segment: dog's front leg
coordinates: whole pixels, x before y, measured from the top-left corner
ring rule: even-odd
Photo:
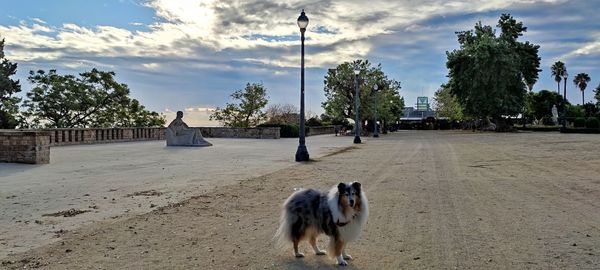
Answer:
[[[345,242],[340,239],[335,239],[335,254],[337,262],[338,265],[342,266],[346,266],[348,263],[345,261],[343,255],[342,257],[342,252],[344,249]]]

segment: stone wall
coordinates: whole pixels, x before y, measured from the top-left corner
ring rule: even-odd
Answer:
[[[280,139],[280,127],[271,127],[249,128],[241,128],[219,127],[195,127],[200,130],[204,138],[243,138],[266,139]]]
[[[308,127],[308,131],[306,135],[306,136],[310,136],[326,134],[334,134],[335,132],[335,126],[320,126],[316,127]]]
[[[0,130],[0,162],[39,164],[47,164],[50,160],[50,136],[49,132],[41,131],[15,130]]]

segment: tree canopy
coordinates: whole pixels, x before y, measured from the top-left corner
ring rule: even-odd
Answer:
[[[325,113],[329,118],[336,119],[355,118],[355,93],[354,66],[357,65],[360,70],[359,94],[360,108],[359,114],[361,121],[368,119],[373,119],[375,112],[375,99],[378,99],[377,106],[378,120],[389,121],[396,121],[400,116],[404,107],[404,99],[399,95],[400,86],[400,82],[389,78],[382,70],[380,65],[373,67],[368,60],[356,60],[351,63],[347,62],[340,64],[334,69],[329,70],[324,79],[324,89],[326,100],[321,106],[325,109]],[[378,91],[374,92],[374,85],[378,85]]]
[[[587,73],[580,73],[576,75],[573,81],[577,88],[578,87],[579,88],[582,94],[582,105],[585,104],[585,100],[584,95],[585,89],[587,88],[587,84],[591,81],[591,79]]]
[[[80,73],[78,77],[71,75],[60,75],[54,70],[47,71],[40,70],[36,72],[31,71],[28,80],[34,87],[27,95],[23,105],[26,109],[23,113],[27,122],[27,126],[31,128],[71,128],[149,126],[163,126],[165,122],[164,116],[148,111],[136,100],[129,97],[130,90],[127,85],[115,81],[115,72],[106,72],[93,69],[91,71]]]
[[[560,95],[560,83],[562,80],[562,78],[565,74],[567,72],[566,67],[564,63],[560,61],[558,61],[554,63],[551,68],[551,74],[556,82],[557,82],[557,91]]]
[[[465,114],[474,117],[502,119],[504,116],[517,115],[523,111],[525,103],[526,86],[534,84],[538,78],[540,59],[538,55],[539,46],[528,42],[519,42],[518,39],[527,29],[522,22],[518,22],[508,14],[503,14],[498,21],[497,27],[501,29],[499,37],[491,26],[484,26],[479,21],[472,30],[456,32],[460,48],[447,53],[447,64],[449,81],[447,85],[463,107]]]
[[[531,101],[529,112],[537,119],[543,119],[541,118],[551,119],[552,115],[552,108],[555,104],[558,110],[562,112],[565,105],[569,105],[569,103],[565,101],[562,95],[553,91],[547,90],[542,90],[536,93],[531,93],[530,101]]]
[[[4,38],[0,42],[0,128],[8,129],[12,129],[16,127],[18,123],[16,116],[18,112],[18,105],[21,99],[12,95],[21,91],[20,81],[9,78],[17,73],[17,64],[11,62],[7,59],[5,59],[4,48]]]
[[[299,109],[295,106],[291,104],[272,104],[267,107],[265,112],[268,125],[269,124],[298,124],[299,120]]]
[[[231,96],[235,103],[227,103],[224,108],[217,108],[210,117],[211,120],[217,120],[221,122],[226,126],[231,127],[253,127],[257,125],[266,118],[266,114],[262,110],[268,102],[265,88],[262,83],[247,83],[245,89],[235,91]]]
[[[437,113],[439,117],[446,117],[452,120],[463,120],[463,109],[461,105],[455,95],[451,92],[450,88],[446,85],[442,85],[434,94],[434,109]]]

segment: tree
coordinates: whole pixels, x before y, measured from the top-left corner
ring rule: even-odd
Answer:
[[[588,74],[584,73],[580,73],[576,75],[573,81],[577,88],[578,87],[579,88],[582,94],[582,105],[585,104],[584,93],[584,92],[587,87],[587,83],[589,83],[591,79]]]
[[[17,63],[11,63],[9,60],[5,59],[4,48],[4,38],[0,42],[0,129],[13,129],[19,124],[15,116],[18,114],[18,105],[21,99],[13,96],[15,94],[21,91],[21,88],[19,80],[13,80],[9,78],[16,74],[17,67]]]
[[[593,117],[598,116],[598,114],[600,111],[600,110],[596,105],[591,102],[589,102],[582,105],[585,117]]]
[[[552,107],[556,104],[558,111],[563,111],[564,106],[568,104],[561,95],[549,90],[542,90],[538,92],[531,94],[530,103],[531,101],[529,112],[537,119],[552,119]]]
[[[231,94],[231,98],[238,103],[227,103],[224,109],[218,108],[210,115],[210,119],[221,121],[225,126],[232,127],[252,127],[257,125],[266,118],[266,114],[261,111],[266,105],[268,102],[265,88],[262,83],[247,84],[244,90],[238,90]]]
[[[299,109],[295,106],[291,104],[273,104],[268,106],[265,112],[267,121],[267,123],[272,124],[299,124]]]
[[[452,120],[463,120],[463,109],[455,95],[452,93],[450,88],[446,85],[442,85],[441,88],[436,91],[434,95],[434,109],[438,114],[439,117],[446,117]]]
[[[467,116],[482,118],[494,118],[499,130],[505,130],[507,127],[503,116],[515,116],[522,112],[525,102],[526,86],[535,83],[538,78],[540,59],[538,55],[539,46],[526,42],[520,42],[516,40],[528,29],[520,22],[516,22],[509,14],[503,14],[498,23],[497,27],[501,28],[501,34],[497,37],[491,26],[483,26],[480,22],[476,24],[473,30],[457,32],[460,48],[451,52],[447,52],[447,64],[449,81],[447,85],[463,107],[463,111]]]
[[[114,79],[115,73],[100,71],[93,69],[88,72],[80,73],[78,77],[71,75],[60,75],[54,69],[47,72],[40,70],[36,72],[31,71],[28,80],[34,87],[28,94],[23,106],[27,109],[23,113],[28,121],[27,125],[32,128],[76,128],[99,127],[148,126],[162,126],[166,123],[164,117],[155,112],[149,112],[134,99],[129,98],[130,91],[127,85],[119,83]]]
[[[380,65],[373,67],[368,60],[356,60],[351,63],[345,62],[339,65],[334,69],[329,70],[324,79],[324,89],[326,101],[322,103],[326,115],[331,118],[341,120],[349,118],[355,119],[355,98],[354,66],[356,65],[360,68],[359,93],[360,108],[359,115],[362,123],[367,119],[373,119],[376,109],[379,116],[377,120],[386,122],[393,121],[399,118],[404,107],[404,99],[400,96],[399,91],[401,89],[399,81],[388,78],[382,70]],[[378,93],[374,93],[374,85],[378,84]],[[378,98],[377,107],[375,109],[375,99]]]
[[[565,73],[566,72],[566,68],[564,63],[560,61],[558,61],[554,63],[551,68],[551,74],[554,78],[554,79],[557,83],[557,91],[560,95],[560,82],[562,81],[562,77]]]

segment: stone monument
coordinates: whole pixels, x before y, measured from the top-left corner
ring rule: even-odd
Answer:
[[[212,144],[206,141],[203,137],[200,130],[192,128],[189,128],[187,124],[182,120],[183,116],[183,112],[178,110],[176,118],[171,122],[166,130],[166,138],[167,146],[190,146],[195,147],[208,146],[212,146]]]
[[[552,110],[551,108],[552,115],[552,119],[555,125],[558,125],[558,113],[556,105],[553,105]]]

